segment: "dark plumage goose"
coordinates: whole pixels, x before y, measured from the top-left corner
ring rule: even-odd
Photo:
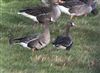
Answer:
[[[21,10],[17,13],[20,14],[31,19],[36,22],[40,22],[40,20],[38,20],[42,17],[40,16],[43,15],[49,17],[51,20],[51,22],[55,22],[59,17],[61,13],[61,12],[58,6],[56,6],[58,5],[52,2],[54,1],[50,0],[49,1],[50,6],[39,6],[31,8],[29,8],[22,10]]]
[[[70,15],[72,20],[73,16],[79,16],[86,15],[91,12],[93,8],[92,8],[91,4],[92,6],[92,0],[88,0],[89,2],[87,4],[79,1],[76,2],[72,2],[72,4],[68,3],[70,4],[68,8],[68,6],[67,3],[63,5],[59,5],[59,7],[62,13],[63,12],[66,14]],[[73,5],[73,3],[74,3],[74,4]],[[76,4],[75,5],[75,3],[76,3]]]
[[[64,35],[56,36],[58,37],[54,40],[53,44],[56,48],[57,46],[57,49],[63,49],[70,50],[71,47],[73,43],[71,35],[69,33],[70,27],[72,27],[76,25],[71,21],[72,22],[68,22],[67,25],[66,34]]]
[[[50,42],[50,33],[48,23],[50,21],[49,18],[45,18],[44,16],[44,20],[43,18],[41,22],[44,24],[42,24],[43,26],[44,31],[43,32],[41,35],[35,36],[28,36],[20,38],[12,38],[10,37],[9,41],[12,45],[12,43],[16,43],[22,45],[24,47],[32,49],[33,51],[36,50],[41,49],[48,45]],[[44,23],[44,21],[45,21],[45,22]]]

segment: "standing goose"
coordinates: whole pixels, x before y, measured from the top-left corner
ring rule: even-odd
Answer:
[[[63,11],[66,15],[67,14],[71,16],[71,20],[74,16],[79,16],[86,15],[91,12],[93,8],[92,8],[91,4],[92,6],[92,0],[88,0],[88,3],[87,4],[82,2],[82,3],[77,4],[71,7],[70,6],[69,8],[67,4],[63,5],[59,5],[59,7],[62,13]]]
[[[65,35],[56,36],[58,37],[54,40],[53,44],[56,48],[57,46],[57,49],[63,49],[70,50],[71,47],[73,43],[71,35],[69,34],[70,28],[71,27],[75,26],[75,24],[71,21],[72,22],[68,22],[67,25],[66,31]]]
[[[57,4],[52,1],[54,0],[48,0],[50,5],[51,6],[39,6],[31,8],[29,8],[22,10],[21,10],[17,13],[20,14],[31,19],[36,22],[39,22],[40,24],[40,20],[38,20],[42,17],[40,16],[43,15],[49,17],[51,22],[54,22],[60,17],[61,13],[61,12]]]
[[[15,43],[18,44],[19,44],[26,48],[32,49],[32,51],[41,49],[48,45],[50,42],[50,33],[48,23],[50,20],[49,18],[43,16],[44,19],[41,19],[41,22],[43,26],[44,31],[43,32],[40,36],[28,36],[20,38],[15,38],[15,39],[10,37],[9,42],[11,44]]]

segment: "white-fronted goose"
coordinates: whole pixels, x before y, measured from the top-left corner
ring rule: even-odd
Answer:
[[[51,19],[51,22],[55,22],[59,17],[61,14],[61,12],[59,8],[55,2],[54,4],[52,0],[49,0],[50,7],[49,5],[49,7],[45,6],[39,6],[31,8],[29,8],[22,10],[21,10],[17,13],[20,14],[31,19],[36,22],[40,22],[41,21],[37,19],[40,19],[41,15],[44,15],[45,17],[45,15]]]
[[[91,4],[92,6],[92,0],[88,0],[89,2],[87,4],[82,2],[76,4],[72,4],[73,6],[68,7],[68,5],[67,4],[63,5],[59,5],[59,7],[62,13],[63,11],[66,15],[67,14],[71,16],[71,20],[74,16],[79,16],[86,15],[91,12],[93,8],[92,8]]]
[[[91,4],[92,8],[92,9],[91,13],[94,15],[97,15],[98,13],[97,4],[96,0],[92,0],[92,6]],[[87,4],[88,2],[88,0],[79,0]]]
[[[59,4],[62,5],[68,8],[72,7],[78,4],[79,5],[80,4],[84,4],[82,3],[88,4],[88,0],[62,0],[66,2],[62,3]],[[92,5],[91,3],[92,9],[91,13],[95,15],[98,14],[97,5],[97,4],[96,0],[92,0]]]
[[[58,37],[54,40],[53,45],[58,49],[63,49],[70,50],[71,47],[73,43],[72,38],[69,32],[70,31],[70,27],[76,26],[75,25],[72,21],[67,23],[66,32],[64,35],[56,36]]]
[[[44,31],[43,32],[41,35],[35,36],[28,36],[20,38],[12,38],[10,37],[9,41],[12,45],[14,43],[22,45],[24,47],[32,49],[34,52],[34,50],[38,50],[43,48],[49,44],[50,42],[50,33],[48,23],[50,21],[49,18],[47,18],[43,17],[45,18],[40,21],[44,24],[42,24],[43,26]]]

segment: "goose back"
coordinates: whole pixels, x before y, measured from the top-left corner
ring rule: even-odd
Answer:
[[[82,4],[84,5],[77,5],[73,7],[68,11],[71,13],[75,13],[76,16],[78,16],[86,14],[91,12],[92,11],[92,7],[86,4]]]
[[[37,7],[29,8],[22,10],[20,10],[20,12],[24,12],[28,14],[36,16],[42,14],[47,13],[51,11],[51,8],[49,7],[43,7],[45,6],[41,7],[43,6],[39,6]]]

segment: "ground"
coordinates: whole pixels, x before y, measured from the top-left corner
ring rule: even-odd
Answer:
[[[9,45],[8,38],[9,34],[13,34],[14,37],[20,37],[32,34],[42,33],[40,32],[44,29],[42,29],[40,24],[37,24],[35,23],[31,20],[22,16],[17,14],[17,13],[19,10],[29,6],[30,7],[36,5],[40,3],[40,1],[36,0],[0,0],[0,73],[100,73],[100,18],[100,12],[99,14],[95,16],[91,14],[90,14],[86,17],[82,17],[74,18],[74,22],[76,23],[77,27],[71,29],[71,32],[70,32],[73,38],[73,41],[74,43],[70,51],[62,50],[57,50],[53,47],[51,43],[46,47],[42,50],[37,51],[33,52],[32,51],[22,47],[19,45]],[[64,31],[63,29],[66,24],[69,20],[69,16],[64,14],[62,14],[62,16],[56,22],[52,24],[51,22],[50,27],[52,41],[57,35],[62,34],[63,30]],[[99,13],[100,11],[100,6],[98,3],[98,7]]]

